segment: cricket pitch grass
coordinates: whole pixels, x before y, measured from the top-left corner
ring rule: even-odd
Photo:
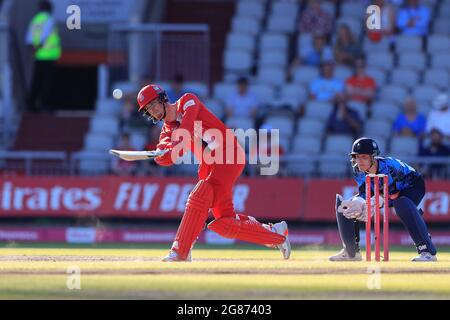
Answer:
[[[78,246],[47,244],[36,245],[24,244],[0,244],[0,299],[213,299],[409,299],[450,299],[450,248],[441,248],[438,254],[439,261],[435,263],[414,263],[409,261],[415,254],[414,248],[392,248],[389,262],[329,262],[328,257],[337,252],[338,247],[295,246],[290,260],[283,260],[279,251],[251,246],[195,246],[192,263],[164,263],[159,261],[168,251],[168,245],[114,245]]]

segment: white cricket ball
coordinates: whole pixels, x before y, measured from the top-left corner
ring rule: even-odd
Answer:
[[[114,89],[113,93],[113,97],[118,100],[119,99],[121,99],[123,95],[123,93],[121,89]]]

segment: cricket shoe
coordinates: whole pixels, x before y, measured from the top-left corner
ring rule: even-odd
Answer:
[[[286,240],[281,244],[275,247],[280,250],[282,254],[284,259],[289,259],[291,252],[291,246],[290,242],[288,238],[288,227],[286,221],[281,221],[283,222],[273,224],[272,227],[275,232],[279,234],[284,236]]]
[[[428,252],[422,252],[416,257],[411,260],[411,261],[416,262],[433,262],[437,261],[437,257]]]
[[[344,247],[342,250],[337,253],[337,254],[330,257],[329,256],[329,261],[362,261],[361,253],[357,251],[354,257],[350,257],[350,256]]]
[[[186,259],[180,259],[177,252],[173,250],[170,250],[169,254],[162,259],[161,261],[164,262],[192,262],[191,250],[189,253]]]

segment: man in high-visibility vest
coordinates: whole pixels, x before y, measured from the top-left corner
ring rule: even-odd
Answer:
[[[60,39],[55,21],[51,14],[53,10],[51,2],[44,0],[39,3],[39,12],[33,18],[30,23],[26,37],[26,43],[32,47],[34,54],[34,68],[31,86],[27,101],[30,110],[35,111],[48,107],[48,98],[50,93],[56,62],[61,57],[61,50]]]

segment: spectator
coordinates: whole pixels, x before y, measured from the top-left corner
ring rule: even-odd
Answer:
[[[113,174],[120,176],[125,176],[134,174],[137,167],[137,162],[133,161],[126,161],[121,159],[117,157],[113,157],[112,162],[112,170]],[[130,142],[130,138],[129,134],[123,133],[121,137],[116,149],[121,150],[127,150],[131,151],[136,150],[132,146]]]
[[[430,19],[430,14],[429,9],[425,6],[419,5],[419,0],[406,0],[405,6],[399,11],[397,19],[397,26],[399,29],[401,34],[407,35],[422,36],[427,35],[428,31],[428,26]]]
[[[396,20],[396,12],[394,6],[385,0],[374,0],[373,4],[378,6],[381,10],[381,29],[373,30],[367,30],[367,35],[369,39],[373,42],[378,42],[382,40],[382,38],[391,38],[395,34]]]
[[[360,134],[362,127],[362,122],[357,112],[349,108],[347,104],[347,98],[345,94],[338,94],[336,97],[336,102],[333,111],[328,120],[326,128],[327,133],[334,134],[343,134],[350,135],[355,138]]]
[[[393,130],[396,135],[418,137],[416,138],[421,138],[425,131],[426,122],[426,118],[424,115],[417,113],[416,103],[414,99],[408,96],[404,103],[404,112],[400,113],[394,122],[393,126]]]
[[[294,59],[292,67],[296,68],[299,64],[310,66],[319,66],[322,61],[333,60],[333,53],[330,46],[328,45],[324,36],[320,35],[316,35],[313,37],[313,41],[312,45],[307,46],[300,48],[299,47],[298,56]]]
[[[237,80],[237,88],[236,92],[227,99],[226,104],[226,114],[227,118],[233,117],[251,117],[255,120],[258,103],[256,96],[249,90],[248,78],[242,77]]]
[[[170,87],[166,92],[168,96],[170,104],[175,102],[183,96],[184,94],[188,92],[184,88],[184,78],[182,74],[179,73],[175,75]]]
[[[430,140],[428,145],[421,143],[419,151],[419,156],[434,157],[446,157],[450,156],[450,148],[444,144],[443,140],[443,134],[437,129],[432,129],[430,133]],[[446,168],[446,164],[430,164],[426,170],[426,173],[431,176],[437,176],[441,175],[445,172]]]
[[[49,109],[48,100],[51,93],[56,64],[61,55],[61,51],[60,38],[55,20],[52,15],[53,9],[51,2],[45,0],[39,2],[39,11],[30,22],[26,36],[26,43],[32,48],[34,56],[34,63],[31,87],[27,97],[27,103],[30,110],[34,111]]]
[[[321,76],[313,81],[310,86],[310,98],[319,101],[331,101],[335,98],[336,94],[340,93],[344,91],[344,83],[338,78],[334,77],[334,65],[332,61],[327,61],[321,64]]]
[[[361,55],[361,51],[360,47],[354,37],[348,25],[343,24],[339,26],[336,42],[334,48],[334,56],[337,63],[346,65],[353,66],[355,60]]]
[[[365,70],[366,66],[363,59],[357,59],[355,62],[354,75],[348,78],[345,83],[346,87],[346,91],[349,97],[349,100],[366,104],[370,104],[373,99],[375,95],[376,89],[376,83],[373,78],[366,74]]]
[[[321,35],[326,36],[331,33],[332,29],[332,18],[329,13],[322,9],[320,0],[309,0],[308,5],[301,16],[300,21],[299,32],[304,33],[312,33]]]
[[[426,125],[426,132],[430,133],[432,129],[437,129],[443,134],[445,139],[450,139],[450,117],[449,98],[447,94],[440,94],[436,99],[433,106],[435,108],[429,113],[428,118]]]

